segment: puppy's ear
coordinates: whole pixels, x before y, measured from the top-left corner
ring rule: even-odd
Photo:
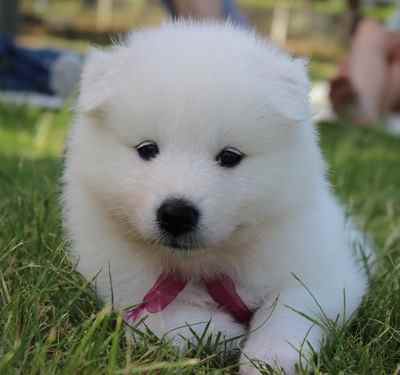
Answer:
[[[110,89],[112,86],[107,84],[107,83],[111,77],[110,67],[112,66],[111,61],[113,57],[112,52],[108,52],[97,49],[92,49],[87,56],[84,68],[82,73],[80,87],[80,92],[78,100],[78,111],[87,114],[92,114],[101,113],[102,109],[111,95]]]
[[[302,86],[307,92],[310,88],[310,83],[308,71],[309,69],[309,59],[301,57],[301,58],[296,57],[292,60],[292,64],[293,64],[296,70],[296,75],[299,82]]]
[[[308,122],[311,116],[311,110],[309,98],[310,90],[311,87],[308,75],[308,59],[296,58],[288,61],[288,64],[283,65],[280,75],[281,80],[274,83],[277,85],[274,89],[275,95],[271,95],[270,99],[274,106],[282,116],[291,122],[300,123]]]
[[[301,122],[305,121],[309,121],[311,115],[310,96],[311,84],[309,78],[309,60],[305,58],[296,58],[291,62],[294,66],[295,76],[295,82],[292,82],[293,86],[293,92],[291,92],[290,99],[297,102],[299,107],[297,112],[296,106],[292,107],[296,112],[293,112],[291,117],[295,120]]]

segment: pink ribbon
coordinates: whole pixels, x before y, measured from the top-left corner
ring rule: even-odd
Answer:
[[[162,273],[148,293],[144,297],[141,303],[137,306],[131,309],[126,314],[124,319],[128,322],[135,322],[144,312],[155,313],[162,311],[171,303],[172,303],[179,294],[185,287],[188,281],[173,273]],[[237,293],[233,280],[228,275],[220,275],[211,279],[203,279],[203,282],[211,298],[223,309],[230,314],[238,323],[248,324],[253,314]]]

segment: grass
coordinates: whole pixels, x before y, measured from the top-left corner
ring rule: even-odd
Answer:
[[[343,0],[322,0],[318,1],[298,0],[281,0],[279,3],[280,6],[286,6],[292,9],[301,9],[308,5],[316,13],[321,14],[335,16],[333,15],[339,16],[344,14],[348,9],[347,1]],[[394,3],[383,5],[364,4],[361,7],[363,15],[381,22],[384,22],[395,13],[396,7]],[[246,9],[255,9],[260,11],[267,10],[271,10],[279,4],[273,0],[237,0],[239,5]]]
[[[342,0],[331,0],[327,1],[326,0],[322,1],[314,1],[310,4],[312,8],[316,11],[320,13],[329,14],[338,14],[343,13],[346,9],[346,2]],[[237,0],[239,6],[261,10],[266,9],[272,9],[277,6],[277,2],[273,0]],[[303,7],[307,4],[307,1],[301,0],[281,0],[278,5],[284,6],[288,6],[294,9],[299,9]]]
[[[59,187],[58,179],[62,170],[63,143],[71,117],[68,111],[50,112],[21,108],[0,106],[0,374],[133,374],[137,373],[172,374],[220,374],[237,373],[236,359],[226,352],[223,344],[208,343],[200,337],[198,346],[185,355],[179,355],[166,343],[147,333],[134,349],[125,336],[121,317],[100,305],[88,285],[74,270],[66,255],[66,247],[62,233],[58,201]],[[316,374],[394,374],[400,363],[400,176],[399,161],[400,141],[374,130],[355,129],[345,124],[322,124],[321,129],[321,143],[331,168],[330,176],[336,192],[344,201],[348,210],[359,218],[363,226],[378,244],[378,273],[371,283],[371,289],[355,319],[342,330],[331,323],[327,328],[330,334],[320,355],[316,356],[311,366]]]

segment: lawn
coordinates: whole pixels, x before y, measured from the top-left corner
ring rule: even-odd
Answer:
[[[66,255],[67,248],[62,232],[58,200],[60,188],[59,179],[62,169],[63,142],[72,117],[68,111],[48,112],[32,109],[0,106],[0,374],[123,374],[146,373],[169,374],[219,374],[236,373],[235,359],[224,351],[223,342],[218,345],[199,340],[201,344],[184,356],[178,356],[171,347],[147,334],[134,349],[125,337],[121,317],[101,306],[86,283],[74,270]],[[320,355],[316,356],[312,366],[315,374],[395,374],[400,362],[400,167],[400,141],[377,131],[356,129],[344,124],[321,124],[321,143],[331,169],[330,177],[337,193],[344,201],[348,210],[358,218],[362,226],[376,241],[378,249],[378,273],[371,279],[371,289],[354,321],[343,329],[329,326],[330,335]]]

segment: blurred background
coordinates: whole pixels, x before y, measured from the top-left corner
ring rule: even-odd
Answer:
[[[332,95],[339,103],[339,110],[333,111],[330,97],[331,83],[349,53],[354,33],[362,18],[379,22],[387,28],[400,28],[400,18],[398,14],[399,2],[387,0],[240,0],[207,0],[202,3],[198,0],[175,0],[176,6],[173,0],[0,0],[0,63],[0,100],[7,102],[23,102],[27,100],[32,104],[47,107],[61,107],[65,98],[72,92],[78,79],[84,53],[90,45],[106,45],[122,37],[128,32],[142,27],[158,25],[169,17],[189,15],[193,17],[210,16],[212,10],[207,10],[220,2],[224,8],[220,15],[212,15],[221,18],[231,18],[246,27],[255,28],[260,34],[270,38],[295,55],[310,58],[310,74],[315,86],[311,94],[316,120],[331,119],[334,112],[342,112],[342,102],[351,102],[351,88],[343,87],[341,80]],[[67,63],[55,68],[62,73],[54,87],[54,82],[44,82],[53,80],[54,70],[51,65],[55,60],[54,49],[60,53],[60,49],[69,54]],[[22,98],[14,91],[56,95],[52,98]],[[381,118],[375,113],[368,117],[358,118],[354,122],[374,123]],[[29,51],[46,48],[45,56],[34,54],[33,67]],[[39,82],[30,82],[37,72],[37,65],[44,61],[44,68],[39,66]],[[23,49],[15,51],[13,61],[7,52],[15,47]],[[81,62],[74,60],[73,56],[82,58]],[[14,65],[22,68],[13,70]],[[10,35],[13,41],[10,48]],[[3,66],[8,66],[8,72]]]
[[[157,25],[169,16],[158,0],[0,0],[0,31],[18,32],[18,41],[28,47],[67,47],[83,52],[90,43],[108,44],[112,38],[143,26]],[[278,1],[268,0],[238,0],[237,3],[243,15],[247,17],[250,25],[263,35],[271,37],[294,53],[310,57],[312,62],[311,71],[313,79],[326,78],[332,76],[335,70],[335,63],[340,59],[348,45],[352,25],[361,13],[382,21],[387,20],[395,11],[394,1],[384,0],[282,0]]]

